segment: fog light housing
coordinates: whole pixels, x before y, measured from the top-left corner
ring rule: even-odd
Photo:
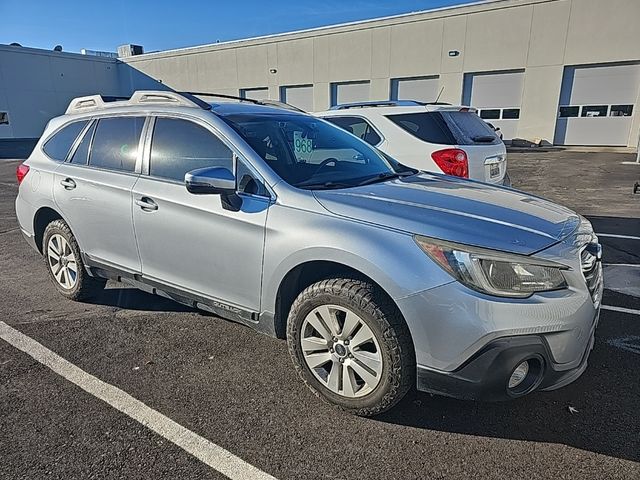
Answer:
[[[524,361],[517,366],[512,373],[509,379],[508,386],[509,389],[513,389],[520,385],[526,378],[529,372],[529,361]]]

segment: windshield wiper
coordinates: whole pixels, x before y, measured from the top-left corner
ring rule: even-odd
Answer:
[[[324,182],[302,182],[295,185],[296,187],[305,189],[310,188],[332,189],[343,188],[347,188],[355,186],[354,184],[341,182],[326,181]]]
[[[377,175],[368,178],[364,180],[357,184],[358,186],[362,186],[380,182],[383,182],[391,179],[400,178],[408,176],[415,174],[415,172],[400,173],[392,172],[384,172]]]
[[[471,138],[473,142],[480,143],[489,143],[494,141],[496,137],[495,136],[485,135],[477,135],[479,136],[474,136]]]

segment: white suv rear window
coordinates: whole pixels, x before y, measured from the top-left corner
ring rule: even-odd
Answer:
[[[424,112],[390,115],[387,118],[414,136],[426,142],[447,145],[466,145],[499,143],[499,139],[491,128],[475,114],[470,112],[447,111],[439,112]]]

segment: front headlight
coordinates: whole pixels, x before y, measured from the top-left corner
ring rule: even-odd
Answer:
[[[565,288],[567,284],[562,272],[570,267],[545,260],[519,255],[506,253],[443,241],[420,236],[413,237],[419,247],[442,268],[463,284],[477,291],[492,295],[506,297],[525,298],[536,292],[541,292]]]

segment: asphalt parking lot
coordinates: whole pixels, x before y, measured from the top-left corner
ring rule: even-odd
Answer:
[[[0,320],[36,341],[99,380],[116,387],[190,431],[219,446],[278,479],[567,478],[640,478],[640,241],[629,237],[640,237],[640,196],[630,193],[634,180],[640,179],[640,167],[620,164],[633,156],[607,153],[588,154],[568,152],[510,154],[510,168],[514,186],[566,204],[591,218],[605,248],[606,282],[608,288],[589,368],[575,384],[554,392],[533,394],[515,402],[495,404],[467,402],[413,393],[392,411],[371,420],[346,415],[319,401],[297,378],[289,359],[285,342],[261,335],[247,328],[114,283],[91,303],[71,303],[58,295],[48,279],[42,260],[24,243],[15,220],[13,203],[16,193],[15,162],[0,161]],[[0,339],[0,478],[223,478],[218,472],[155,432],[72,383],[8,343]]]

